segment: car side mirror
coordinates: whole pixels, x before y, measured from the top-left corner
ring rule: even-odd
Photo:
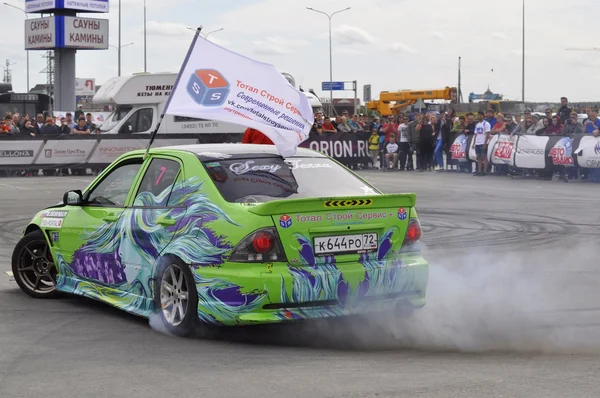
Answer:
[[[73,206],[81,206],[83,203],[83,198],[82,191],[80,190],[73,190],[65,193],[63,197],[63,204]]]

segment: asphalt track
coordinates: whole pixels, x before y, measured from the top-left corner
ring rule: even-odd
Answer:
[[[0,397],[264,397],[600,397],[600,284],[598,186],[590,184],[523,180],[442,173],[363,173],[386,192],[417,192],[420,217],[425,231],[426,252],[432,266],[428,305],[407,322],[387,316],[295,325],[228,330],[211,339],[177,339],[157,332],[144,320],[85,299],[73,298],[50,301],[29,299],[3,273],[10,269],[10,256],[24,226],[38,209],[59,202],[67,189],[83,188],[91,178],[75,177],[0,178]]]

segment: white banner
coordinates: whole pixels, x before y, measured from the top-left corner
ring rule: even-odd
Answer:
[[[457,136],[450,148],[451,158],[453,160],[457,160],[460,162],[466,162],[467,160],[466,156],[467,138],[464,134],[460,134],[462,135]]]
[[[491,162],[493,154],[494,154],[494,149],[499,140],[499,136],[500,135],[496,134],[495,135],[491,135],[491,137],[487,147],[487,156],[488,162]]]
[[[516,167],[530,169],[542,169],[546,167],[545,149],[550,137],[546,136],[523,135],[519,137],[514,163]]]
[[[0,164],[5,165],[19,165],[32,164],[42,147],[45,141],[8,141],[2,140],[0,143]]]
[[[282,156],[290,156],[296,153],[297,146],[307,139],[314,120],[311,106],[307,97],[288,82],[283,75],[271,65],[255,61],[225,49],[201,37],[196,35],[180,73],[164,113],[233,123],[254,128],[264,133],[274,142]]]
[[[476,138],[473,136],[472,140],[473,140],[469,146],[468,155],[468,159],[472,161],[477,161],[477,157],[475,147],[473,146],[473,142],[474,144]]]
[[[492,149],[491,162],[494,164],[506,164],[510,166],[514,166],[514,157],[517,140],[519,136],[512,136],[504,134],[499,134],[501,135],[496,135],[496,141],[495,145]]]
[[[48,140],[44,146],[42,152],[34,164],[65,164],[84,163],[96,144],[98,140]]]
[[[589,168],[600,168],[600,138],[595,137],[591,135],[585,135],[581,140],[578,147],[575,152],[577,155],[577,161],[580,167]]]
[[[128,152],[140,149],[145,149],[148,144],[148,138],[144,139],[102,139],[87,162],[94,164],[110,163],[117,159],[120,156]],[[180,145],[198,144],[198,139],[158,139],[154,141],[152,148]]]

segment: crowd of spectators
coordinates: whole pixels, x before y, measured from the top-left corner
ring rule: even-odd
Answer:
[[[29,136],[34,137],[50,135],[54,136],[61,135],[82,135],[95,133],[99,132],[98,128],[93,122],[92,113],[84,113],[80,106],[74,114],[70,112],[66,113],[64,117],[50,116],[44,117],[43,113],[37,114],[36,118],[33,122],[27,113],[22,116],[18,113],[7,113],[2,121],[0,119],[0,137],[5,136]],[[23,170],[4,170],[0,171],[0,176],[15,175],[31,176],[37,175],[41,172],[45,175],[83,175],[87,172],[83,169],[46,169],[42,170],[28,169]],[[99,170],[93,170],[96,174]]]
[[[75,120],[72,113],[66,113],[65,117],[59,118],[55,116],[48,116],[46,117],[42,114],[38,114],[35,120],[31,120],[28,114],[22,116],[18,113],[10,114],[6,114],[3,120],[0,120],[0,137],[5,135],[16,136],[21,136],[28,135],[34,137],[38,136],[51,135],[88,134],[98,132],[97,126],[93,123],[92,114],[78,110],[75,114]]]
[[[472,172],[477,176],[485,176],[493,167],[487,163],[487,143],[494,134],[553,136],[561,135],[573,137],[584,134],[600,136],[600,121],[597,109],[585,108],[586,117],[581,121],[578,113],[569,107],[567,98],[562,97],[560,107],[555,113],[551,108],[546,109],[543,116],[528,110],[521,114],[511,115],[490,110],[476,114],[470,113],[458,116],[453,109],[446,112],[413,112],[381,118],[377,116],[369,118],[362,114],[349,116],[347,111],[333,119],[317,112],[311,134],[321,135],[338,132],[353,133],[369,132],[368,145],[372,167],[385,171],[397,170],[402,171],[449,171]],[[474,171],[472,161],[461,163],[452,159],[450,149],[456,138],[462,134],[476,137],[471,141],[478,156],[478,161]],[[509,167],[494,166],[494,172],[498,174],[509,174]],[[539,175],[547,180],[548,175]]]

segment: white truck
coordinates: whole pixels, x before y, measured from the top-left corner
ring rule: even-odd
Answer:
[[[93,98],[93,103],[100,105],[110,105],[114,107],[114,111],[108,116],[100,128],[102,134],[150,134],[156,127],[160,117],[177,77],[176,73],[141,73],[132,75],[113,78],[103,84]],[[206,134],[241,133],[245,132],[245,126],[229,123],[171,115],[165,115],[157,134]],[[322,108],[321,102],[313,95],[306,92],[312,106],[315,111]]]

